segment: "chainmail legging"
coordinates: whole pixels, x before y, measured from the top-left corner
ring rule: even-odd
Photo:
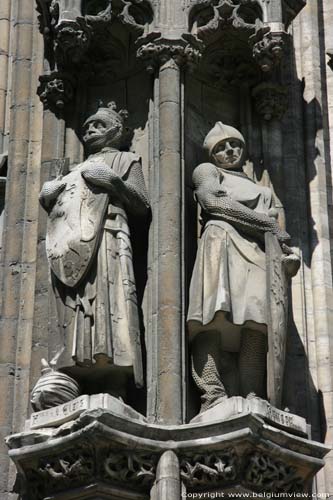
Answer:
[[[267,335],[257,331],[248,329],[243,329],[242,332],[241,343],[241,347],[239,355],[239,371],[242,396],[246,397],[250,394],[254,394],[260,397],[265,397],[265,384],[267,343]]]
[[[220,363],[220,337],[218,332],[204,332],[198,334],[193,341],[191,355],[192,376],[201,394],[201,412],[206,410],[227,396],[225,388],[222,382],[219,371]]]
[[[203,332],[198,334],[195,338],[192,344],[191,355],[192,376],[201,394],[201,406],[200,413],[217,404],[228,396],[226,389],[221,377],[221,371],[223,371],[221,364],[220,339],[220,333],[215,332]],[[264,383],[266,366],[267,338],[263,333],[248,329],[243,329],[238,364],[241,390],[241,394],[244,398],[250,394],[254,394],[260,397],[265,397]]]

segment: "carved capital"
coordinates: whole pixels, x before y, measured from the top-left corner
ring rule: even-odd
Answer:
[[[254,99],[255,108],[258,114],[265,120],[269,121],[273,119],[281,119],[287,108],[288,100],[286,87],[270,82],[264,82],[253,88],[252,95]]]
[[[84,18],[78,18],[74,21],[63,21],[56,26],[54,42],[56,58],[58,66],[63,67],[68,66],[73,63],[76,64],[80,62],[90,46],[92,35],[92,31],[85,22]]]
[[[75,79],[69,74],[55,71],[48,75],[43,75],[39,77],[40,84],[37,90],[37,92],[45,108],[54,111],[63,109],[65,105],[73,99],[76,83]]]
[[[230,86],[234,86],[239,87],[245,85],[252,87],[260,82],[261,78],[260,68],[251,59],[249,54],[242,50],[234,44],[225,44],[223,48],[209,51],[203,58],[202,64],[202,68],[209,78],[210,84],[218,88],[224,88]]]
[[[201,55],[200,45],[194,46],[182,39],[177,40],[173,40],[162,38],[156,38],[150,41],[148,37],[147,43],[142,43],[137,52],[137,57],[143,61],[148,72],[153,73],[169,61],[173,62],[180,67],[187,64],[191,67],[195,66],[200,61]]]
[[[270,72],[275,66],[279,64],[282,58],[284,47],[286,34],[283,29],[282,25],[275,23],[274,25],[261,27],[252,38],[253,48],[253,57],[261,68],[263,72]]]

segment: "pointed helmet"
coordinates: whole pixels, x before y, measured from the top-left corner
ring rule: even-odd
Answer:
[[[224,140],[229,139],[238,139],[245,147],[245,140],[242,134],[235,128],[231,126],[224,124],[219,120],[210,131],[205,138],[203,146],[208,153],[209,157],[211,157],[217,144],[218,144]]]

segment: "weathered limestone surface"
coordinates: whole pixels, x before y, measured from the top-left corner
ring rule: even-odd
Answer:
[[[212,31],[202,31],[196,10],[188,17],[195,0],[156,0],[136,3],[132,18],[121,16],[129,2],[122,0],[111,2],[119,8],[110,31],[93,20],[104,32],[96,46],[90,47],[90,31],[80,24],[71,33],[69,21],[88,6],[95,15],[94,2],[60,0],[60,12],[66,22],[58,31],[57,52],[59,67],[55,67],[44,30],[46,49],[39,29],[33,0],[0,0],[0,154],[8,153],[8,176],[6,184],[5,216],[0,263],[0,397],[5,402],[0,411],[0,497],[4,500],[17,499],[13,489],[16,471],[1,437],[22,431],[32,410],[29,405],[30,393],[40,375],[40,360],[50,355],[50,341],[56,329],[56,306],[49,288],[49,274],[45,250],[46,214],[37,206],[41,184],[56,177],[57,160],[67,158],[72,165],[85,160],[79,126],[101,100],[114,101],[131,111],[127,149],[142,156],[143,170],[152,206],[152,220],[149,235],[141,233],[143,254],[148,249],[148,262],[139,261],[142,332],[146,346],[147,392],[128,387],[129,404],[147,417],[147,422],[135,422],[97,410],[85,413],[75,422],[53,430],[35,432],[11,438],[11,455],[17,463],[32,460],[26,444],[32,445],[48,476],[50,463],[45,459],[54,452],[57,468],[72,440],[80,446],[82,433],[90,445],[100,447],[107,438],[125,451],[120,465],[128,463],[128,451],[141,446],[150,459],[139,460],[153,490],[127,491],[111,481],[90,482],[83,495],[80,484],[75,491],[56,493],[52,498],[134,498],[171,500],[170,493],[178,500],[181,482],[194,492],[204,467],[214,462],[216,454],[233,445],[239,458],[250,452],[254,469],[248,477],[258,478],[258,452],[266,465],[281,466],[278,448],[289,467],[296,467],[303,481],[321,468],[326,448],[265,421],[252,414],[217,423],[182,425],[199,412],[199,396],[190,380],[185,322],[189,285],[200,227],[191,181],[193,169],[204,160],[201,142],[215,122],[221,120],[241,129],[248,146],[249,160],[245,166],[246,174],[275,193],[280,224],[292,235],[291,247],[302,258],[300,271],[293,281],[291,290],[283,406],[311,425],[311,440],[332,446],[333,391],[332,300],[333,211],[331,148],[333,144],[333,74],[327,53],[333,48],[333,8],[331,0],[262,1],[264,22],[272,23],[272,37],[239,24],[236,38],[222,39],[228,24],[228,2],[220,1],[219,21]],[[333,494],[333,459],[329,454],[313,485],[317,492]],[[252,484],[230,486],[215,468],[211,477],[223,482],[223,491],[251,491]],[[36,94],[39,76],[45,74],[39,93],[47,108],[44,112]],[[198,36],[200,44],[180,36],[191,31]],[[114,460],[109,456],[107,470],[112,475]],[[199,445],[201,461],[190,454]],[[209,455],[205,453],[214,439],[217,444]],[[221,465],[231,457],[218,456]],[[75,475],[75,467],[61,472]],[[282,9],[288,25],[282,24]],[[96,444],[94,430],[101,434]],[[249,35],[257,37],[248,45]],[[254,19],[248,11],[250,25]]]
[[[5,435],[21,428],[28,411],[29,379],[31,364],[33,317],[36,262],[38,211],[36,198],[39,188],[40,157],[42,126],[42,108],[35,93],[38,77],[42,71],[43,43],[38,33],[37,18],[34,6],[29,0],[20,2],[1,2],[0,13],[1,32],[0,53],[1,76],[0,93],[0,147],[2,151],[8,150],[10,167],[8,171],[5,208],[5,224],[3,238],[1,265],[1,316],[0,320],[1,344],[0,365],[1,369],[0,382],[1,399],[7,403],[2,408],[0,417],[1,453],[0,496],[6,499],[12,489],[15,478],[15,470],[9,466],[3,441]]]
[[[304,346],[309,358],[310,375],[319,393],[316,403],[320,423],[313,422],[313,435],[324,439],[328,445],[332,447],[332,346],[331,331],[333,298],[332,293],[331,229],[332,175],[330,146],[331,140],[328,118],[330,93],[329,89],[330,73],[325,60],[325,37],[329,36],[326,28],[329,17],[328,2],[323,3],[314,1],[308,3],[294,24],[295,42],[295,55],[298,81],[304,81],[303,104],[303,125],[305,129],[304,145],[305,149],[306,181],[309,187],[308,203],[309,209],[309,253],[304,263],[305,314],[307,330]],[[332,494],[333,489],[331,464],[332,458],[326,458],[326,471],[322,471],[318,476],[317,485],[318,491],[324,491]],[[310,395],[309,405],[313,404],[313,396]],[[322,423],[323,419],[327,422],[323,430]]]

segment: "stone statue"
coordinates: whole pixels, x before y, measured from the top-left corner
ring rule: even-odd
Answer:
[[[200,206],[203,229],[199,244],[191,281],[189,299],[188,324],[191,346],[192,375],[201,395],[201,413],[233,395],[266,397],[265,381],[267,346],[267,326],[268,322],[266,277],[267,263],[265,252],[265,232],[275,235],[285,253],[285,259],[291,274],[296,273],[299,265],[298,259],[286,245],[289,235],[280,228],[276,219],[277,213],[274,207],[271,188],[256,184],[242,170],[245,152],[245,142],[241,132],[218,121],[205,138],[204,146],[212,163],[201,163],[193,172],[194,195]]]
[[[45,183],[40,194],[40,201],[48,215],[46,243],[47,256],[51,270],[52,287],[56,299],[58,320],[62,341],[52,361],[60,371],[82,383],[90,384],[101,375],[108,378],[111,387],[121,393],[123,381],[133,374],[137,387],[143,387],[142,349],[135,278],[133,268],[129,221],[130,216],[143,217],[142,225],[149,209],[149,205],[139,156],[130,152],[122,152],[118,149],[123,135],[125,111],[116,111],[114,102],[105,107],[101,107],[85,121],[83,128],[83,139],[88,156],[83,163],[73,166],[66,175],[60,175],[54,180]],[[43,406],[53,405],[51,395]],[[96,381],[95,392],[101,392]],[[50,378],[49,367],[47,373]]]

